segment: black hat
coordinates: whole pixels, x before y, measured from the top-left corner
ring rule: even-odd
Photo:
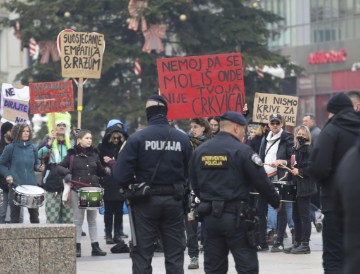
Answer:
[[[245,118],[242,114],[232,111],[227,111],[219,118],[222,120],[228,120],[237,124],[242,125],[242,126],[247,124],[247,122]]]
[[[147,102],[150,101],[154,101],[159,103],[155,104],[150,104],[150,105],[147,103],[147,107],[155,105],[160,106],[164,106],[167,110],[167,103],[163,96],[157,95],[151,95],[147,100]]]
[[[2,136],[10,130],[12,129],[13,125],[13,124],[9,122],[6,122],[2,124],[1,127],[1,134]]]
[[[282,116],[279,114],[272,114],[271,116],[270,114],[269,122],[274,121],[272,120],[280,121],[278,122],[282,123]]]
[[[327,111],[330,113],[336,114],[342,110],[346,108],[353,108],[353,105],[351,99],[344,93],[339,93],[331,97],[327,105]]]

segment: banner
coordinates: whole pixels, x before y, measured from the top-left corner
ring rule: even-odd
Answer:
[[[209,116],[218,116],[229,110],[241,112],[245,103],[245,95],[243,77],[242,58],[240,53],[231,53],[227,54],[222,54],[202,56],[196,56],[158,59],[157,64],[160,93],[167,101],[169,106],[168,117],[171,120],[176,119],[208,117]]]
[[[30,90],[30,114],[42,114],[46,113],[55,112],[74,111],[74,100],[72,80],[67,81],[50,82],[32,83],[29,84]]]
[[[271,114],[281,114],[283,117],[287,126],[296,126],[296,122],[298,103],[298,97],[294,96],[281,95],[277,94],[255,93],[253,113],[253,122],[265,123],[269,123],[269,118]]]
[[[25,122],[29,122],[29,118],[28,114],[29,108],[29,86],[24,86],[21,88],[16,88],[11,84],[3,83],[1,93],[1,110],[0,112],[2,116],[1,121],[3,123],[9,121],[15,123]]]
[[[101,76],[101,72],[103,56],[105,45],[104,35],[97,33],[73,32],[68,32],[64,31],[59,34],[60,41],[59,42],[61,50],[61,56],[62,76],[65,78],[92,78],[99,79]]]

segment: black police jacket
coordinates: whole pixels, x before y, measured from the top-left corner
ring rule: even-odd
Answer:
[[[280,198],[273,186],[270,182],[260,161],[260,165],[255,163],[252,159],[256,157],[260,160],[259,156],[248,146],[242,143],[234,136],[226,132],[219,132],[215,137],[198,147],[194,152],[190,163],[189,178],[192,188],[197,196],[204,201],[210,201],[221,200],[226,202],[239,201],[249,201],[250,190],[256,188],[264,198],[269,203],[275,208],[279,208]]]
[[[161,115],[157,115],[151,118],[147,127],[131,135],[124,146],[119,155],[115,166],[113,170],[114,176],[117,181],[122,187],[127,186],[132,182],[135,174],[137,183],[145,182],[149,183],[153,174],[160,157],[159,166],[153,181],[152,185],[166,185],[179,183],[186,184],[188,175],[188,163],[190,159],[192,151],[189,139],[187,135],[169,126],[167,119]]]

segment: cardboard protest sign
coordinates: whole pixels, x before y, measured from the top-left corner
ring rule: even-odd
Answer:
[[[245,103],[245,95],[243,77],[242,58],[240,53],[231,53],[227,54],[222,54],[202,56],[196,56],[158,59],[157,64],[159,80],[160,94],[167,100],[169,108],[168,115],[168,119],[179,119],[200,117],[217,116],[229,110],[241,112]]]
[[[4,101],[4,105],[2,119],[3,117],[4,121],[9,121],[15,123],[20,123],[29,121],[28,111],[29,109],[29,101],[25,101],[13,99],[9,99],[5,98]]]
[[[103,56],[105,45],[104,35],[96,33],[76,32],[64,32],[59,33],[60,39],[61,57],[62,75],[65,79],[66,77],[75,78],[92,78],[99,79],[101,76],[101,72]]]
[[[1,110],[0,112],[2,116],[1,121],[3,123],[7,121],[14,122],[12,123],[28,122],[29,120],[28,112],[29,108],[29,86],[24,86],[20,88],[14,87],[12,84],[4,83],[3,82],[1,92]]]
[[[29,87],[27,86],[23,86],[20,88],[18,88],[12,85],[13,84],[4,83],[2,84],[1,95],[1,107],[0,114],[3,115],[3,112],[5,99],[12,99],[24,101],[29,101]]]
[[[269,118],[271,114],[281,114],[285,120],[286,125],[291,126],[296,126],[296,122],[298,103],[298,97],[294,96],[281,95],[277,94],[255,93],[254,104],[253,118],[253,122],[265,123],[269,123]]]
[[[49,82],[33,83],[29,83],[30,91],[30,110],[31,114],[42,114],[46,113],[55,112],[74,111],[74,103],[73,86],[71,80],[68,81]]]

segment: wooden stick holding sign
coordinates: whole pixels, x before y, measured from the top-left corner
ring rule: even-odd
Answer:
[[[83,78],[79,78],[78,85],[78,102],[77,106],[78,116],[77,128],[80,129],[81,127],[82,118],[83,102]]]

